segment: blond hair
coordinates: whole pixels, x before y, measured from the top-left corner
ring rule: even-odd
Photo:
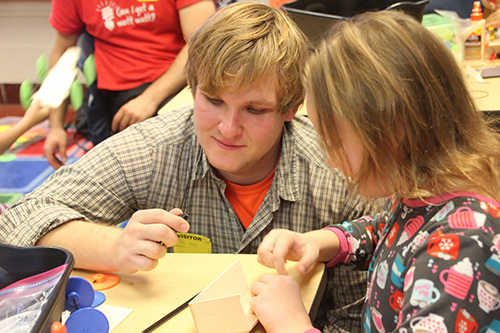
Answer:
[[[302,66],[305,60],[307,49],[305,37],[292,21],[286,17],[284,13],[265,4],[254,2],[238,2],[223,8],[206,21],[204,25],[191,37],[189,43],[188,59],[185,69],[188,84],[194,94],[199,84],[204,91],[213,96],[218,96],[223,92],[236,93],[244,90],[265,76],[275,80],[280,112],[286,112],[298,106],[303,102],[305,93],[300,79]]]
[[[452,54],[441,41],[414,19],[400,12],[382,11],[357,16],[346,22],[341,22],[333,27],[326,40],[321,43],[306,65],[305,80],[307,96],[315,107],[322,143],[331,160],[341,163],[344,152],[331,144],[338,141],[338,135],[335,131],[335,119],[345,120],[353,127],[364,144],[365,154],[357,185],[361,188],[372,175],[376,179],[382,175],[391,189],[407,198],[424,198],[460,190],[464,191],[474,189],[496,200],[500,199],[500,181],[498,172],[500,165],[500,139],[498,134],[477,109],[467,87],[461,70]]]

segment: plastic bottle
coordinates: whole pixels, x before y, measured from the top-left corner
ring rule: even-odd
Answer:
[[[475,1],[471,15],[470,25],[461,33],[462,49],[462,62],[465,64],[475,65],[479,66],[484,64],[484,59],[487,40],[486,31],[484,27],[485,22],[482,11],[480,1]]]

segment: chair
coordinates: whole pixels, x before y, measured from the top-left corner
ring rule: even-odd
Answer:
[[[431,1],[429,0],[422,0],[418,1],[414,1],[416,2],[408,1],[398,2],[391,5],[386,8],[386,10],[400,10],[411,16],[415,18],[420,22],[422,22],[423,17],[425,10],[425,6]]]
[[[424,0],[395,2],[394,0],[299,0],[291,3],[284,4],[281,8],[289,14],[306,36],[310,39],[313,44],[317,43],[328,29],[330,25],[337,21],[347,19],[358,14],[370,11],[389,10],[401,10],[421,22],[424,14],[426,5],[431,0]]]

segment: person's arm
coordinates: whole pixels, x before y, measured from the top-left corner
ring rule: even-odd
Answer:
[[[59,108],[53,109],[49,117],[50,125],[50,130],[44,145],[44,152],[48,162],[52,166],[57,169],[64,165],[66,161],[66,157],[67,137],[66,132],[63,127],[68,103],[66,100]],[[50,67],[55,65],[64,52],[71,46],[76,46],[78,35],[65,35],[58,32],[56,36],[56,40],[51,53],[50,60]],[[59,152],[61,158],[60,160],[55,156],[56,152]]]
[[[500,9],[500,1],[496,0],[482,0],[482,2],[483,6],[492,10],[496,10]]]
[[[39,239],[36,245],[41,246],[55,246],[65,248],[73,254],[75,261],[75,267],[84,269],[110,271],[118,271],[131,274],[139,270],[148,271],[153,269],[158,265],[158,260],[165,256],[167,247],[174,246],[178,239],[175,231],[188,232],[189,224],[183,219],[177,216],[183,212],[178,209],[174,209],[170,213],[160,209],[140,210],[133,215],[124,229],[117,227],[102,224],[90,223],[86,221],[71,221],[63,224],[49,232]]]
[[[315,261],[327,262],[327,267],[332,267],[339,264],[343,264],[366,270],[366,262],[370,257],[379,241],[379,230],[383,230],[387,221],[388,214],[384,211],[373,217],[365,216],[357,220],[332,225],[320,230],[313,231],[302,234],[282,229],[274,229],[265,237],[258,249],[258,261],[265,266],[276,269],[279,274],[286,275],[285,264],[287,260],[298,261],[297,270],[302,276],[308,270]],[[393,201],[398,199],[394,197],[389,204],[391,206]],[[362,238],[370,241],[359,242]]]
[[[491,27],[500,27],[500,10],[497,10],[491,13],[486,20],[485,25],[486,28]]]
[[[32,127],[48,118],[49,114],[49,108],[45,107],[41,108],[38,102],[33,102],[30,106],[21,120],[9,129],[5,131],[0,133],[0,154],[3,154],[21,135],[27,131]]]
[[[490,15],[486,18],[485,27],[486,28],[491,27],[495,27],[500,26],[500,0],[482,0],[482,3],[484,7],[489,9],[492,11]]]
[[[182,74],[183,69],[187,59],[187,50],[188,46],[186,45],[181,50],[168,70],[148,87],[142,94],[123,105],[114,116],[111,127],[113,131],[121,131],[133,124],[141,122],[153,116],[157,110],[161,102],[169,96],[174,94],[182,89],[186,84],[186,78]],[[213,1],[209,0],[203,0],[179,10],[180,21],[184,37],[187,40],[206,20],[210,16],[215,12],[215,7]]]
[[[155,168],[163,165],[163,156],[155,156],[154,151],[157,146],[150,141],[148,130],[139,127],[129,131],[127,135],[116,135],[97,146],[76,162],[58,170],[38,188],[24,196],[0,216],[0,242],[16,246],[52,245],[66,248],[74,254],[77,268],[116,270],[128,273],[153,268],[159,258],[165,254],[165,247],[159,241],[170,247],[177,241],[177,235],[173,230],[186,231],[188,223],[177,216],[182,212],[177,209],[170,212],[157,209],[151,210],[152,207],[176,207],[174,203],[160,203],[150,201],[150,192],[163,194],[167,197],[171,196],[169,179],[161,185],[151,186],[151,176]],[[114,227],[125,220],[129,220],[126,228],[122,229]]]

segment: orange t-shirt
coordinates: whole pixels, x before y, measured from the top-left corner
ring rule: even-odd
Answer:
[[[226,184],[225,194],[243,226],[247,229],[257,212],[273,181],[276,168],[266,178],[258,183],[250,185],[240,185],[232,183],[222,178]]]

